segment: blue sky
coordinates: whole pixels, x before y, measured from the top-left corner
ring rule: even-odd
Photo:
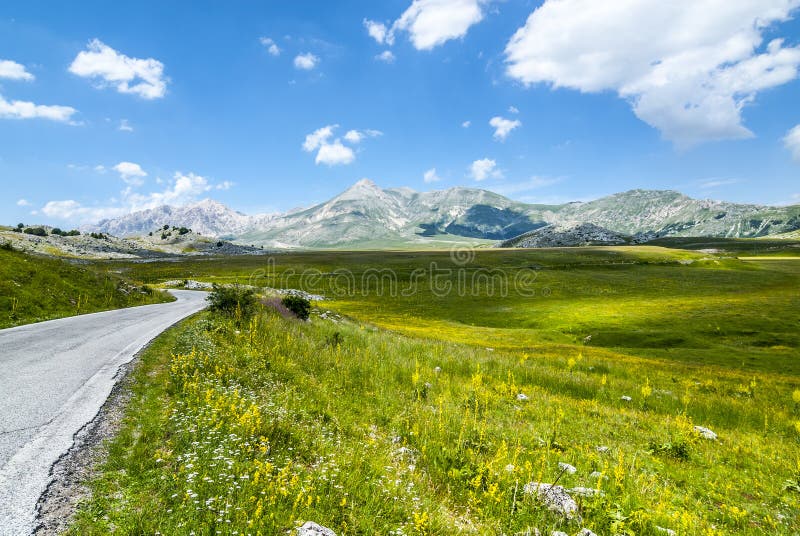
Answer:
[[[800,0],[593,1],[405,0],[374,2],[77,2],[68,4],[27,0],[0,5],[0,173],[3,222],[81,223],[163,203],[183,204],[209,196],[246,213],[280,211],[325,200],[365,176],[384,187],[407,186],[421,191],[461,185],[490,189],[529,203],[583,200],[633,188],[676,189],[696,197],[775,204],[800,203],[800,117],[798,69],[800,62]]]

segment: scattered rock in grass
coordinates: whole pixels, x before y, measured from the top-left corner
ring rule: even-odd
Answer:
[[[394,452],[394,456],[398,458],[408,458],[413,459],[416,455],[415,451],[408,447],[403,446],[399,448]]]
[[[559,462],[558,465],[559,469],[560,469],[568,474],[574,474],[577,472],[577,468],[570,464],[563,462]]]
[[[512,472],[515,470],[515,466],[512,464],[507,464],[504,469],[508,472]]]
[[[562,531],[552,531],[551,534],[551,536],[569,536],[568,534]]]
[[[605,479],[609,478],[601,472],[599,471],[593,471],[593,472],[589,474],[589,478],[594,480]]]
[[[624,395],[619,398],[623,401],[629,402],[633,400],[632,399],[630,396]]]
[[[717,434],[708,428],[701,426],[694,426],[694,430],[702,437],[709,440],[717,440]]]
[[[668,536],[676,536],[676,532],[675,531],[671,529],[658,526],[655,526],[655,530],[660,533],[666,534]]]
[[[592,488],[579,486],[580,487],[575,487],[568,490],[568,493],[582,497],[589,498],[597,496],[603,496],[604,492],[600,490]]]
[[[336,533],[332,530],[326,527],[320,525],[316,523],[310,521],[297,528],[297,536],[336,536]]]
[[[596,452],[601,453],[605,453],[609,451],[611,449],[607,446],[601,445],[595,448]]]
[[[574,499],[570,496],[562,486],[547,483],[531,482],[524,486],[525,492],[536,496],[547,508],[553,512],[561,515],[568,519],[580,519],[578,512],[578,506]]]
[[[529,398],[527,395],[523,393],[520,393],[516,395],[516,399],[521,401],[525,401],[530,399]]]
[[[193,280],[186,280],[184,284],[184,289],[195,290],[209,290],[213,288],[213,283],[202,282]]]
[[[597,536],[594,532],[587,528],[582,528],[580,532],[578,532],[577,536]]]
[[[437,374],[441,373],[442,370],[441,367],[437,366],[435,368],[434,366],[433,372]]]

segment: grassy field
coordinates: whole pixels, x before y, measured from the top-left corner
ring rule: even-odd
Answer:
[[[793,259],[744,261],[702,252],[647,247],[520,251],[297,253],[265,258],[196,259],[161,263],[113,263],[113,268],[148,283],[184,278],[305,289],[336,298],[317,305],[346,315],[341,323],[314,316],[310,324],[285,319],[268,309],[242,325],[204,313],[145,353],[122,432],[111,444],[110,455],[73,527],[73,534],[191,534],[280,534],[309,519],[333,528],[339,534],[516,534],[535,528],[573,533],[586,526],[598,534],[665,534],[658,526],[684,534],[793,534],[800,521],[800,344],[800,261]],[[603,492],[577,499],[581,519],[564,520],[524,490],[527,483],[557,481],[568,488],[583,487]],[[710,427],[720,438],[703,439],[693,426]],[[577,467],[575,474],[561,473],[560,461]]]
[[[79,314],[131,306],[171,301],[171,297],[165,294],[132,282],[116,274],[109,273],[105,267],[100,268],[90,265],[75,265],[56,258],[29,255],[19,252],[0,249],[0,328],[13,326]]]

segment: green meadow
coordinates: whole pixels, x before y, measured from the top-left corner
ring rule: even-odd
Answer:
[[[130,407],[72,527],[73,534],[280,534],[310,519],[343,534],[533,534],[534,529],[575,534],[584,526],[599,534],[794,534],[800,520],[800,259],[792,258],[795,245],[786,243],[765,255],[749,255],[743,261],[733,253],[645,246],[535,250],[468,250],[412,252],[307,252],[258,257],[202,258],[150,263],[114,262],[103,266],[149,284],[178,279],[245,284],[261,288],[298,288],[327,296],[309,323],[283,317],[268,306],[239,322],[203,312],[170,331],[145,352],[135,373]],[[568,518],[550,510],[526,484],[555,481],[573,491],[578,510]],[[694,426],[710,427],[719,437],[705,439]],[[575,466],[575,473],[564,472],[562,462]]]

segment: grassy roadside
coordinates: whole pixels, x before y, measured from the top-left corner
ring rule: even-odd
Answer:
[[[90,265],[73,265],[61,259],[29,255],[18,251],[0,250],[0,328],[8,327],[68,316],[146,304],[167,302],[174,299],[168,295],[109,272],[103,268]]]
[[[69,534],[280,534],[309,519],[345,534],[510,534],[531,529],[576,531],[584,525],[599,534],[659,534],[658,525],[685,534],[790,534],[800,519],[800,494],[785,487],[787,481],[800,479],[800,392],[796,383],[780,376],[691,367],[620,355],[605,349],[555,347],[535,355],[519,351],[495,351],[440,341],[421,340],[373,329],[359,323],[296,322],[266,311],[242,327],[204,312],[161,338],[143,354],[121,433],[110,443],[108,460],[92,486],[93,498],[83,505]],[[522,490],[529,481],[552,482],[560,474],[559,461],[573,464],[578,472],[561,476],[560,485],[600,489],[604,494],[579,500],[582,523],[563,521]],[[719,434],[719,441],[703,440],[693,429],[694,423],[709,427]]]

